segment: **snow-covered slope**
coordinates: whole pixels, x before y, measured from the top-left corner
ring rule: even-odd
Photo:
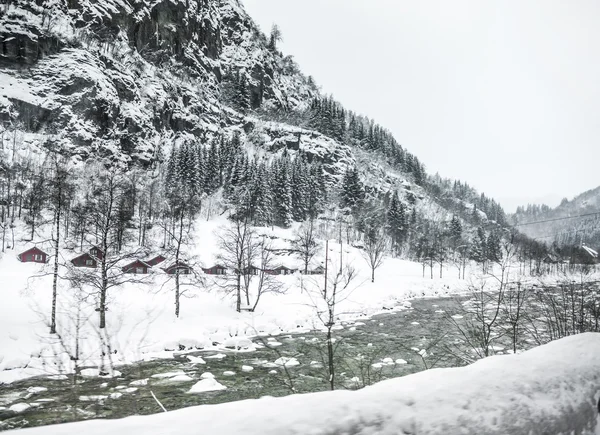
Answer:
[[[598,412],[600,370],[596,358],[600,351],[600,334],[587,333],[562,339],[518,355],[490,357],[463,368],[431,370],[387,381],[356,391],[340,391],[253,400],[219,405],[204,406],[148,416],[108,421],[98,420],[43,428],[25,429],[17,432],[24,435],[46,434],[69,435],[84,433],[88,435],[141,433],[167,435],[194,435],[198,433],[226,435],[298,435],[302,434],[325,435],[339,434],[386,435],[405,433],[425,435],[446,434],[492,435],[509,434],[551,435],[568,434],[592,435],[600,433],[600,418]]]
[[[235,313],[235,299],[223,287],[224,282],[220,277],[206,276],[204,286],[184,286],[186,293],[182,299],[180,318],[173,315],[174,303],[173,282],[157,267],[149,276],[139,283],[128,283],[110,291],[107,329],[103,332],[116,352],[106,366],[132,362],[154,357],[171,358],[178,349],[218,349],[259,334],[293,333],[322,328],[315,306],[314,297],[306,290],[323,280],[323,275],[304,277],[298,274],[278,277],[286,289],[285,294],[264,294],[255,312]],[[87,299],[83,301],[68,280],[59,280],[58,317],[60,337],[48,333],[49,312],[52,300],[52,264],[20,263],[14,254],[29,248],[31,244],[17,236],[15,249],[0,257],[0,280],[2,284],[0,310],[0,383],[7,383],[31,376],[64,374],[74,370],[70,355],[78,347],[80,366],[98,367],[103,364],[98,348],[97,313]],[[338,306],[339,321],[370,316],[385,309],[402,308],[402,303],[411,298],[425,296],[440,296],[464,290],[469,281],[456,279],[455,269],[445,270],[445,278],[432,280],[424,277],[421,264],[388,257],[377,272],[376,283],[370,283],[370,269],[358,249],[344,245],[342,250],[344,257],[357,269],[357,276],[347,296]],[[209,267],[216,263],[219,252],[217,240],[220,228],[228,224],[225,218],[208,220],[199,219],[196,225],[194,244],[188,248],[188,258],[194,258],[197,266]],[[291,230],[263,228],[258,230],[270,240],[273,249],[281,251],[275,262],[294,268],[301,267],[300,258],[287,254],[293,234]],[[79,252],[64,248],[61,254],[61,276],[68,275],[69,260]],[[334,260],[339,257],[340,245],[331,241],[329,257]],[[313,264],[319,264],[324,258],[324,244],[320,241],[320,250]],[[47,242],[36,245],[48,251],[51,244]],[[16,234],[26,234],[26,229],[19,227]],[[304,290],[299,283],[304,278]]]

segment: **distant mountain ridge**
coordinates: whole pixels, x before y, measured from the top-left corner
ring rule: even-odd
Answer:
[[[563,199],[560,205],[554,208],[544,205],[536,205],[532,204],[518,207],[516,213],[510,216],[509,221],[521,231],[530,237],[542,240],[549,244],[555,243],[560,246],[585,244],[597,250],[600,246],[600,186],[582,193],[571,200]]]

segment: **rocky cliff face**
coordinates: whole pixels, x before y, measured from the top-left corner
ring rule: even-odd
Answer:
[[[2,7],[0,22],[0,118],[6,131],[20,130],[30,145],[39,139],[39,134],[52,133],[61,146],[75,156],[84,159],[91,155],[100,155],[127,162],[150,163],[164,145],[183,135],[203,141],[219,130],[242,124],[243,116],[228,107],[223,93],[228,81],[243,76],[247,82],[253,106],[288,107],[298,106],[316,92],[303,75],[292,69],[285,69],[286,62],[280,54],[266,48],[266,39],[236,0],[219,1],[213,0],[12,0]]]

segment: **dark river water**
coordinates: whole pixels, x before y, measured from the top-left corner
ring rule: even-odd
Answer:
[[[0,430],[50,424],[94,418],[118,418],[126,416],[162,412],[153,394],[168,411],[189,406],[227,402],[238,400],[325,390],[329,388],[324,362],[325,336],[321,331],[305,334],[287,334],[253,339],[259,349],[249,352],[229,350],[188,352],[175,355],[173,359],[156,360],[118,367],[121,377],[111,379],[79,377],[75,386],[71,379],[32,378],[0,387]],[[368,318],[343,323],[334,333],[336,349],[336,388],[354,389],[388,378],[402,376],[433,366],[438,367],[448,366],[455,363],[436,354],[435,341],[449,333],[445,314],[456,304],[456,300],[449,298],[412,300],[412,308],[394,310]],[[214,376],[214,380],[227,389],[197,393],[189,393],[191,387],[197,383],[207,371]]]

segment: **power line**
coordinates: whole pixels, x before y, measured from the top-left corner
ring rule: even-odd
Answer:
[[[553,222],[556,221],[572,219],[590,216],[599,215],[600,215],[600,211],[598,212],[589,213],[573,216],[554,218],[545,220],[529,222],[525,223],[515,224],[514,226],[516,227],[530,225],[541,223]]]

